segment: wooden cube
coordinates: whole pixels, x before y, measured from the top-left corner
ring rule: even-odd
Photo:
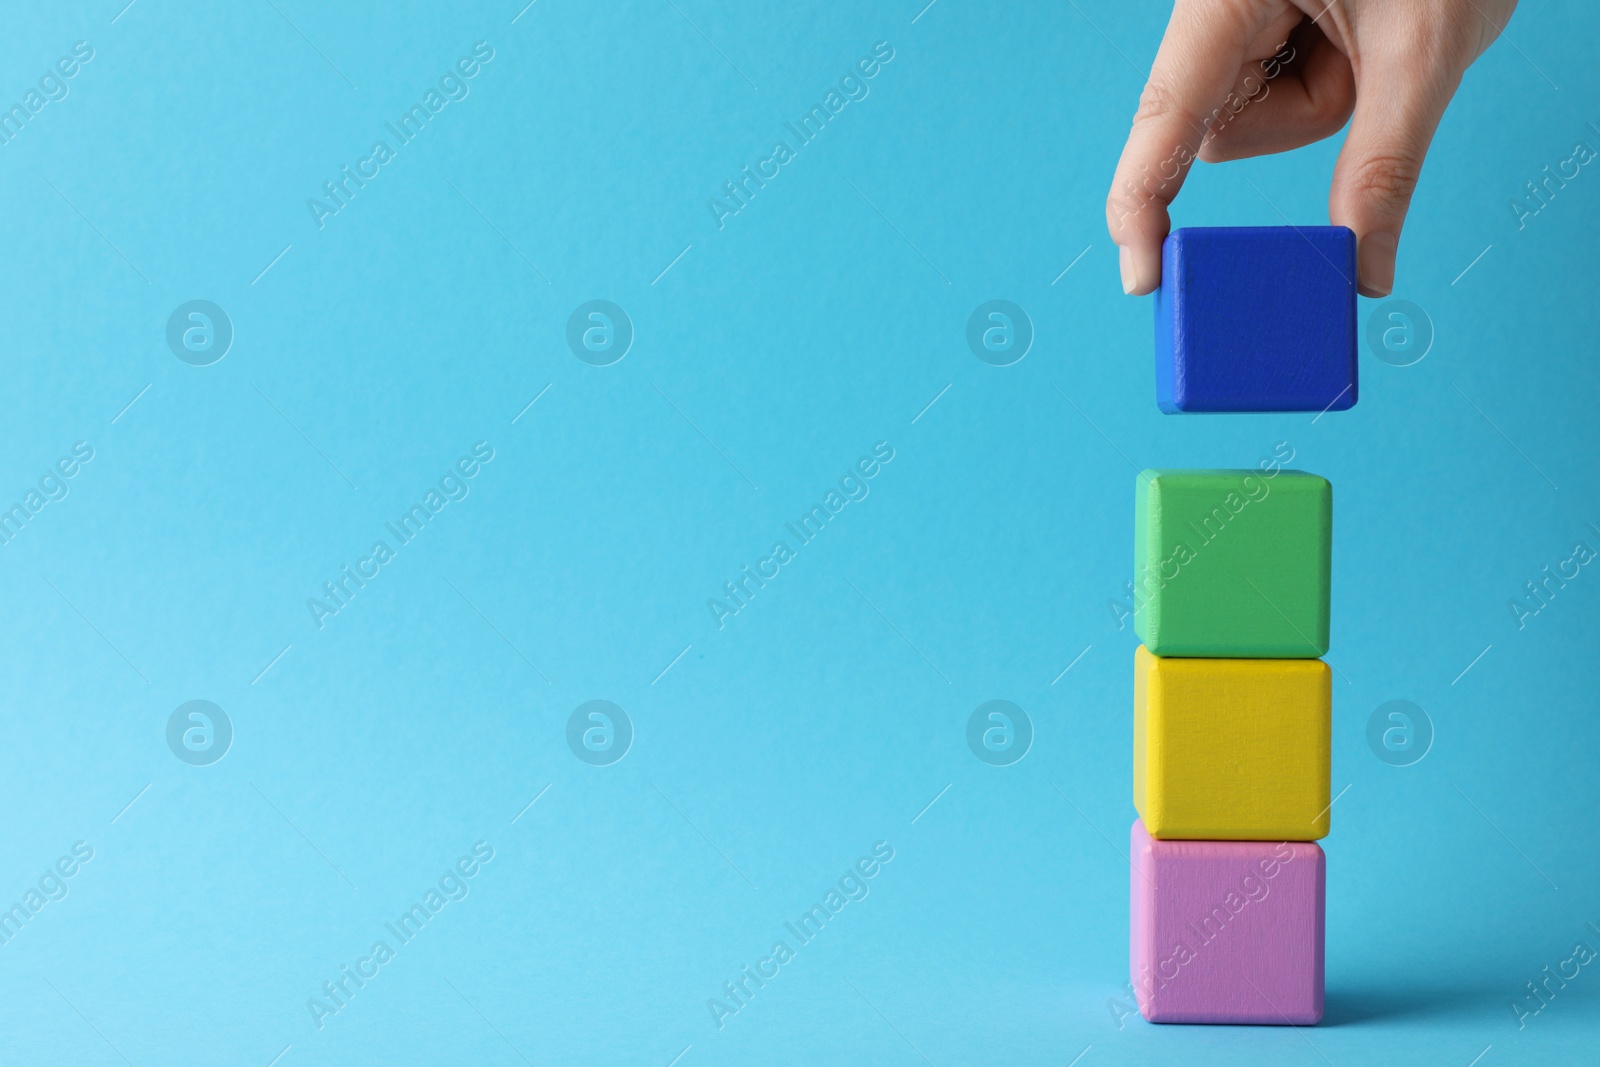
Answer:
[[[1322,1019],[1324,1000],[1325,857],[1315,843],[1277,842],[1165,841],[1154,839],[1137,820],[1131,831],[1131,976],[1141,1014],[1149,1022],[1312,1025]]]
[[[1331,675],[1326,663],[1308,659],[1157,658],[1142,647],[1137,650],[1135,675],[1134,802],[1146,830],[1157,839],[1268,840],[1309,841],[1327,836],[1330,821]]]
[[[1331,227],[1189,228],[1174,231],[1164,241],[1161,285],[1156,300],[1156,374],[1158,406],[1165,412],[1265,412],[1343,410],[1357,402],[1356,237],[1347,227]]]
[[[1315,658],[1327,653],[1329,642],[1332,498],[1330,483],[1319,476],[1273,467],[1255,470],[1145,470],[1137,478],[1135,518],[1135,631],[1149,651],[1160,656]]]

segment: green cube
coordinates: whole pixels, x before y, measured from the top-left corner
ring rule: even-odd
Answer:
[[[1146,470],[1137,477],[1134,596],[1136,633],[1150,652],[1160,656],[1309,658],[1324,656],[1329,648],[1329,627],[1332,493],[1329,481],[1317,475],[1274,468],[1267,470]]]

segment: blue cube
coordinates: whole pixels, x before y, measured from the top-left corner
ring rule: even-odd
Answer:
[[[1357,402],[1356,238],[1346,227],[1221,227],[1178,229],[1164,240],[1161,286],[1156,299],[1156,376],[1158,405],[1165,413],[1322,411],[1348,409]]]

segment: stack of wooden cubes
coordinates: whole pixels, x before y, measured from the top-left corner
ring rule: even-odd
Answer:
[[[1327,479],[1287,468],[1274,456],[1244,470],[1145,470],[1137,479],[1135,513],[1135,679],[1134,800],[1139,816],[1131,831],[1131,971],[1141,1015],[1152,1022],[1314,1024],[1323,1016],[1326,857],[1316,842],[1329,832],[1332,683],[1323,657],[1329,648],[1332,494]],[[1157,400],[1165,411],[1317,411],[1348,407],[1355,402],[1355,247],[1348,229],[1260,229],[1180,230],[1167,239],[1157,314]]]

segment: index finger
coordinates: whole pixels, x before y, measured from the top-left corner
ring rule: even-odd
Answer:
[[[1106,204],[1107,226],[1118,247],[1124,290],[1140,296],[1156,289],[1161,273],[1161,245],[1171,226],[1167,208],[1179,191],[1206,134],[1207,121],[1234,86],[1249,46],[1263,28],[1247,5],[1225,0],[1177,0],[1121,155]]]

